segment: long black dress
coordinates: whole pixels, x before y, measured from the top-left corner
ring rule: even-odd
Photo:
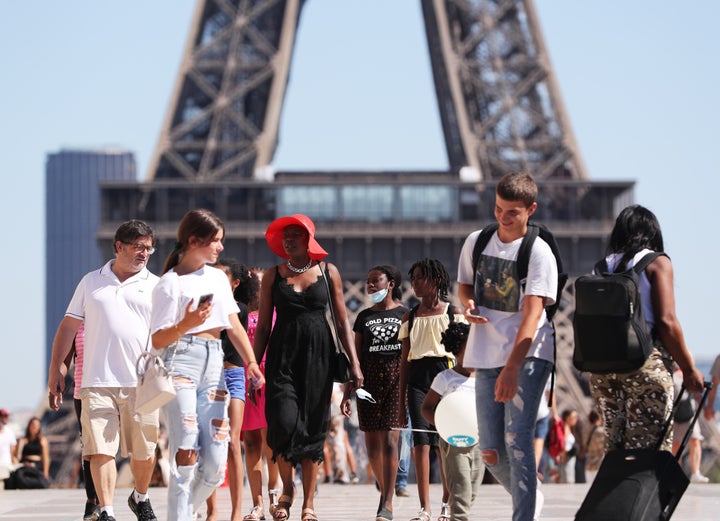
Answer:
[[[327,290],[322,275],[318,271],[318,278],[304,292],[296,292],[276,268],[276,274],[272,289],[272,296],[277,315],[276,321],[271,335],[266,360],[266,395],[267,442],[273,453],[273,457],[281,456],[289,462],[297,463],[302,459],[323,460],[323,449],[329,425],[330,405],[333,382],[329,372],[330,362],[335,350],[329,325],[326,319]]]

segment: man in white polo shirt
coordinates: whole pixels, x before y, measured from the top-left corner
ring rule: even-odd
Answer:
[[[143,415],[135,414],[134,405],[137,380],[135,366],[136,359],[146,347],[151,313],[151,295],[159,278],[147,270],[146,265],[153,251],[153,230],[142,221],[132,220],[124,223],[117,229],[114,240],[115,257],[98,270],[86,274],[79,283],[56,333],[48,377],[51,407],[58,410],[64,388],[64,361],[71,348],[77,329],[84,323],[85,341],[81,398],[82,402],[81,420],[84,456],[89,457],[92,476],[97,489],[99,503],[98,520],[114,521],[113,499],[117,475],[115,457],[120,447],[124,456],[131,455],[130,464],[136,487],[127,502],[139,521],[156,521],[147,493],[153,469],[159,419],[158,412]]]

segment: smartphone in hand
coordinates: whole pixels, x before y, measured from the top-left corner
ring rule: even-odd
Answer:
[[[213,296],[212,292],[211,294],[202,295],[199,299],[198,306],[198,307],[207,302],[212,302]]]

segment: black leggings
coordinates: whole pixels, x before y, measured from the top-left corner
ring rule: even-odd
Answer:
[[[81,454],[81,458],[83,470],[83,476],[87,500],[96,504],[99,502],[91,473],[89,461],[84,459]],[[79,426],[80,435],[82,440],[82,429],[81,418],[82,402],[78,399],[74,399],[74,407]]]

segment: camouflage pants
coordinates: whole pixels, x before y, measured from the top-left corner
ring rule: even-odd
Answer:
[[[607,434],[606,443],[606,450],[625,449],[654,448],[672,411],[674,392],[672,374],[658,350],[655,348],[642,367],[630,373],[593,374],[590,381],[592,397],[603,419]],[[672,427],[671,425],[659,449],[670,451],[672,446]]]

